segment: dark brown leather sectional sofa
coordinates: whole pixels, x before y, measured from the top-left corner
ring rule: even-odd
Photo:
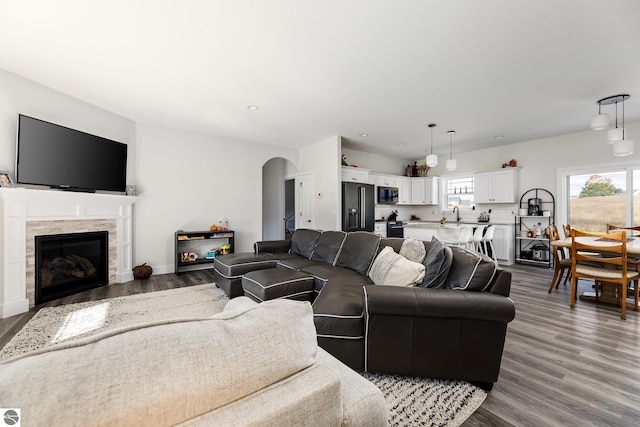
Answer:
[[[489,390],[498,379],[507,326],[515,316],[515,306],[509,297],[511,273],[499,268],[490,259],[457,247],[439,247],[423,241],[428,256],[430,249],[442,251],[442,264],[435,268],[430,264],[426,272],[437,279],[428,284],[437,287],[375,285],[367,275],[377,254],[386,246],[390,246],[399,254],[404,238],[382,238],[372,233],[298,229],[290,240],[257,242],[254,246],[254,253],[237,253],[217,257],[214,263],[217,285],[231,297],[245,294],[242,283],[256,271],[271,268],[283,269],[268,275],[285,278],[293,271],[296,278],[307,276],[313,278],[309,292],[295,293],[296,299],[306,299],[312,302],[319,345],[353,369],[364,371],[468,381]],[[269,290],[282,285],[284,294],[295,294],[287,286],[296,286],[286,280],[279,280]],[[248,296],[261,300],[248,290]]]

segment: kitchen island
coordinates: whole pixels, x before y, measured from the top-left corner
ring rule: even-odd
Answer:
[[[514,261],[514,224],[511,222],[481,222],[449,221],[442,225],[437,221],[407,221],[404,226],[404,237],[419,240],[431,241],[432,237],[438,233],[438,235],[447,236],[445,240],[450,240],[459,234],[460,229],[466,227],[476,228],[479,226],[486,226],[495,225],[496,227],[493,241],[493,245],[498,261],[504,264],[512,264]]]

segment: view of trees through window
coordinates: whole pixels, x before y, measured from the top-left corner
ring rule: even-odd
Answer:
[[[631,196],[627,191],[627,171],[622,170],[614,172],[573,175],[569,176],[569,197],[568,220],[573,228],[594,232],[606,232],[606,224],[626,225],[627,210],[639,205],[636,195]],[[640,185],[636,185],[636,175],[634,170],[633,188],[640,189]]]

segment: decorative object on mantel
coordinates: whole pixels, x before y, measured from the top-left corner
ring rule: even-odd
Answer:
[[[9,188],[14,187],[13,180],[9,172],[5,171],[0,171],[0,187],[4,187]]]
[[[126,195],[131,196],[135,196],[137,195],[136,190],[136,186],[134,185],[127,185],[126,188]]]
[[[591,121],[591,130],[601,130],[606,129],[609,125],[609,115],[601,112],[601,106],[606,105],[615,104],[616,114],[615,128],[611,129],[607,132],[607,140],[609,144],[613,144],[613,154],[618,157],[631,155],[634,151],[634,142],[628,139],[626,130],[624,126],[624,102],[631,96],[627,94],[619,94],[601,99],[597,101],[599,109],[598,114],[593,117]],[[622,127],[618,128],[618,103],[622,103]]]
[[[133,269],[133,275],[135,280],[146,279],[150,277],[152,275],[153,271],[152,267],[147,265],[145,262],[144,264],[136,266]]]
[[[433,153],[433,128],[437,125],[432,123],[428,125],[431,131],[431,139],[430,154],[426,156],[426,165],[429,167],[433,167],[437,166],[438,162],[438,156],[434,154]]]
[[[407,165],[405,173],[407,177],[411,177],[412,170],[411,165]]]
[[[450,137],[450,157],[446,162],[446,169],[450,171],[454,171],[457,167],[457,163],[456,159],[453,159],[452,154],[452,135],[455,134],[455,131],[451,130],[448,133]]]
[[[342,154],[341,157],[341,165],[344,166],[349,166],[346,160],[346,155]]]
[[[414,163],[412,167],[412,172],[411,176],[414,177],[418,177],[418,170],[417,161],[414,161]]]
[[[505,163],[502,164],[502,168],[511,167],[517,167],[517,161],[515,159],[511,159],[509,162]]]
[[[425,165],[419,165],[418,168],[418,175],[416,176],[422,177],[426,177],[429,169],[429,166]]]

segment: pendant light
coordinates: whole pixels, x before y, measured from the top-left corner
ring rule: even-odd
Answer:
[[[599,109],[599,114],[593,117],[591,125],[592,129],[599,130],[606,128],[609,123],[607,114],[600,114],[600,109],[601,105],[607,105],[614,104],[616,109],[616,115],[615,128],[611,129],[607,132],[607,139],[608,143],[613,145],[613,152],[614,156],[627,156],[633,154],[634,150],[634,141],[627,139],[627,133],[624,124],[624,101],[629,98],[629,94],[621,94],[619,95],[609,96],[598,101]],[[618,128],[618,103],[622,103],[622,127]],[[600,123],[598,123],[598,116],[607,116],[606,125],[604,120]],[[595,121],[596,126],[593,125]]]
[[[446,169],[452,171],[456,169],[457,167],[457,162],[456,160],[452,158],[452,135],[455,134],[455,131],[451,130],[452,131],[448,131],[448,133],[450,137],[450,157],[446,162]]]
[[[429,124],[428,127],[430,128],[431,132],[431,143],[430,154],[426,156],[426,163],[428,167],[433,167],[437,166],[438,162],[438,156],[434,154],[433,153],[433,127],[437,126],[435,125],[437,124]]]
[[[598,107],[599,111],[597,115],[593,116],[591,123],[591,130],[603,130],[609,126],[609,116],[605,113],[601,113],[601,99],[598,103]]]

